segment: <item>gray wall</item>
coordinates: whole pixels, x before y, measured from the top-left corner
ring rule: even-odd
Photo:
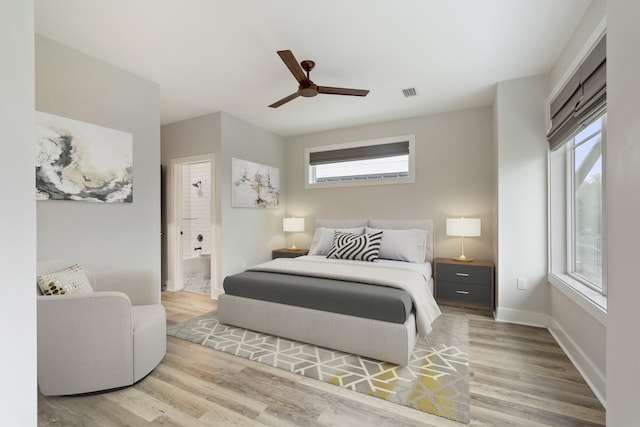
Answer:
[[[263,209],[249,208],[231,208],[231,158],[238,158],[274,167],[279,169],[281,188],[286,181],[288,171],[285,161],[284,142],[282,138],[228,114],[222,113],[222,173],[223,177],[221,193],[222,211],[222,246],[224,250],[222,254],[222,277],[244,270],[248,266],[271,259],[271,250],[285,246],[282,222],[288,197],[282,197],[278,208]]]
[[[215,154],[216,181],[215,186],[215,232],[216,240],[214,252],[216,278],[213,291],[214,298],[221,291],[222,280],[225,276],[239,272],[250,266],[270,259],[271,250],[285,245],[282,223],[286,198],[282,197],[280,207],[271,209],[231,208],[231,162],[234,157],[279,168],[281,187],[285,181],[284,142],[281,137],[225,113],[219,112],[162,126],[162,162],[167,165],[174,159],[213,153]],[[170,188],[167,188],[167,198],[173,198]],[[174,268],[170,261],[170,278]],[[168,230],[172,233],[172,227],[169,223]]]
[[[494,182],[495,165],[492,149],[492,108],[487,107],[475,109],[335,130],[288,138],[286,142],[287,198],[287,215],[306,217],[306,233],[295,236],[297,247],[309,247],[315,218],[360,218],[409,219],[430,218],[435,220],[437,256],[456,256],[460,254],[460,239],[445,236],[445,219],[449,217],[480,217],[482,221],[482,237],[465,239],[465,255],[476,258],[492,259]],[[416,149],[416,182],[412,184],[397,184],[334,188],[304,189],[304,148],[308,147],[402,135],[414,134]]]
[[[547,326],[549,301],[547,281],[547,146],[545,135],[544,103],[547,83],[545,75],[498,83],[495,100],[497,117],[496,128],[498,186],[497,200],[498,204],[497,217],[498,257],[496,261],[497,303],[496,318],[502,321]],[[528,290],[518,290],[515,283],[519,276],[528,280]]]
[[[154,272],[160,281],[160,147],[159,90],[157,85],[43,37],[36,36],[36,109],[45,112],[131,133],[133,137],[134,203],[111,204],[65,201],[37,201],[38,235],[38,259],[55,257],[71,259],[90,269],[121,268],[144,268]]]
[[[163,259],[163,264],[166,268],[167,290],[177,290],[174,281],[176,267],[174,259],[180,239],[178,235],[180,228],[174,217],[175,202],[176,196],[174,192],[174,172],[171,168],[171,161],[195,156],[214,155],[212,167],[214,175],[213,189],[214,193],[214,203],[213,210],[214,230],[213,234],[215,241],[212,245],[212,287],[214,291],[222,279],[220,266],[222,261],[221,239],[219,237],[221,233],[221,209],[220,196],[222,185],[222,158],[221,154],[222,138],[222,113],[218,112],[161,126],[161,161],[166,171],[166,179],[164,191],[164,223],[165,237],[162,243],[164,248]]]
[[[163,165],[168,165],[172,159],[220,152],[222,143],[221,139],[222,135],[221,127],[222,113],[218,112],[161,126],[161,160]]]
[[[0,405],[3,425],[20,426],[37,426],[37,391],[36,376],[37,372],[35,274],[36,248],[36,230],[34,156],[35,143],[34,126],[34,5],[32,0],[20,0],[3,4],[0,16],[0,56],[3,62],[0,71],[0,125],[3,139],[0,143],[0,157],[2,164],[0,171],[0,192],[4,197],[0,225],[0,323],[4,325],[0,355],[0,376],[2,383],[0,390]]]

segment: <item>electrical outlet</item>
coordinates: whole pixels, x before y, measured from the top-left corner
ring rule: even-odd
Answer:
[[[518,278],[517,279],[517,289],[520,290],[526,290],[527,288],[527,279],[525,278],[520,278],[522,277]]]

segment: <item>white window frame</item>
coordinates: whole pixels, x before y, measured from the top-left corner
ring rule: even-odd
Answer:
[[[548,160],[548,282],[557,290],[571,300],[596,319],[602,324],[606,326],[607,302],[607,296],[594,290],[567,274],[567,247],[568,240],[566,215],[569,208],[566,201],[567,183],[565,175],[567,172],[566,147],[549,153]],[[606,31],[606,19],[602,19],[596,26],[574,58],[547,99],[546,108],[547,129],[551,128],[550,107],[552,101],[569,79],[578,69],[583,61],[596,45]],[[606,238],[603,238],[603,279],[606,284],[607,271],[606,252]],[[606,203],[603,203],[603,216],[606,225]],[[603,180],[606,181],[605,161],[603,161]],[[603,147],[603,160],[606,156],[606,143]],[[564,178],[565,187],[561,186]],[[606,200],[603,194],[603,201]]]
[[[602,178],[603,182],[602,197],[603,218],[602,237],[602,291],[573,272],[573,234],[573,193],[574,189],[573,176],[573,166],[574,135],[564,146],[553,152],[549,152],[549,178],[548,182],[549,190],[549,282],[564,294],[573,300],[597,318],[603,321],[607,308],[607,301],[606,222],[605,187],[606,177],[605,161],[606,155],[606,112],[603,119],[602,136]]]
[[[606,113],[593,120],[592,123],[602,118],[602,128],[600,132],[601,138],[601,149],[602,179],[601,200],[603,215],[603,223],[601,228],[602,250],[603,257],[601,261],[602,275],[602,286],[600,286],[574,272],[575,252],[574,246],[576,225],[574,220],[576,208],[575,203],[576,182],[574,178],[575,164],[575,151],[577,147],[575,144],[575,134],[566,145],[566,150],[567,172],[566,177],[567,185],[567,189],[566,193],[568,210],[566,217],[567,225],[567,257],[566,266],[567,274],[584,285],[605,296],[607,295],[606,262],[604,257],[606,240],[605,213],[605,208],[604,204],[605,196],[605,156],[607,119]],[[592,135],[582,140],[582,144],[595,134]]]
[[[309,189],[322,188],[350,187],[355,186],[381,185],[392,184],[406,184],[415,183],[415,135],[403,135],[398,136],[367,140],[335,144],[322,146],[308,147],[304,149],[304,170],[305,188]],[[343,149],[394,143],[404,141],[409,141],[409,167],[408,176],[404,177],[382,178],[375,178],[363,180],[352,180],[325,182],[310,182],[311,167],[310,160],[311,153]]]

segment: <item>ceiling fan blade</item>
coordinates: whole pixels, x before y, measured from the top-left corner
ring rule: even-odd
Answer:
[[[277,52],[283,61],[295,78],[300,84],[304,86],[309,84],[309,81],[304,71],[290,50],[284,50]]]
[[[299,92],[295,92],[290,95],[270,105],[269,106],[269,107],[274,108],[276,108],[300,96]]]
[[[369,92],[369,90],[342,88],[319,86],[318,89],[318,93],[327,94],[343,95],[358,96],[366,96]]]

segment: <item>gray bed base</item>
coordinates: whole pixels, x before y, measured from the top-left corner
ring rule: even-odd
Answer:
[[[359,355],[400,365],[407,365],[417,340],[416,326],[413,312],[404,324],[393,323],[300,307],[224,294],[219,295],[218,318],[222,323],[241,327],[345,352]]]

